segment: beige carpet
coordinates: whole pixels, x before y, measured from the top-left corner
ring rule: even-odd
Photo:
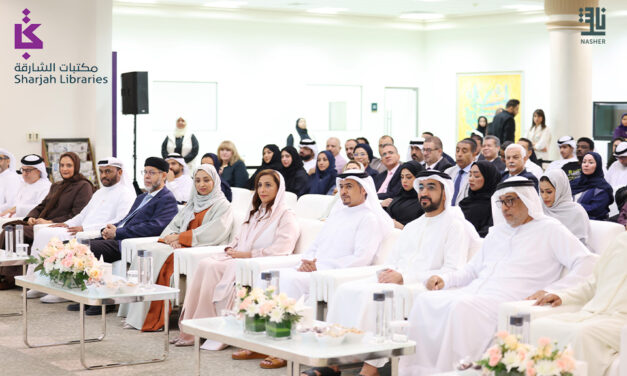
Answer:
[[[80,362],[80,345],[72,345],[41,348],[29,348],[22,342],[22,316],[0,318],[0,375],[35,375],[39,376],[74,375],[113,375],[117,376],[130,375],[189,375],[193,373],[193,347],[181,348],[170,346],[170,354],[164,362],[90,371],[84,369]],[[163,333],[143,333],[135,330],[123,329],[121,319],[111,312],[107,317],[107,337],[101,342],[85,344],[88,364],[99,362],[114,362],[137,359],[147,359],[161,354],[163,349]],[[66,310],[67,303],[53,304],[43,304],[37,299],[29,301],[29,338],[32,344],[75,339],[79,339],[79,318],[77,312],[70,312]],[[259,360],[241,361],[234,361],[230,358],[233,348],[217,352],[201,351],[202,375],[236,376],[247,376],[251,375],[270,376],[282,375],[286,373],[285,368],[278,370],[264,370],[258,367]],[[21,311],[21,289],[0,291],[0,313]],[[86,325],[87,335],[96,336],[100,328],[100,316],[87,318]],[[171,337],[179,332],[175,330],[170,333]]]

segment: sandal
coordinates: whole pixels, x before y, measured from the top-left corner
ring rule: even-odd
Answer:
[[[283,359],[269,356],[270,357],[266,357],[260,364],[260,367],[264,369],[276,369],[284,367],[288,366],[287,365],[287,361]]]
[[[184,347],[193,346],[194,344],[194,340],[185,340],[179,339],[174,345],[174,346],[179,347]]]
[[[332,368],[328,367],[315,367],[301,372],[301,374],[304,374],[308,376],[341,376],[341,371],[336,371]]]
[[[262,354],[258,353],[248,350],[244,349],[240,349],[232,354],[232,359],[235,360],[242,360],[259,359],[263,359],[267,358],[267,355]]]

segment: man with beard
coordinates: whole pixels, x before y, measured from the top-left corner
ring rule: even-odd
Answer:
[[[310,139],[305,139],[300,142],[299,147],[300,147],[299,154],[303,162],[304,168],[306,172],[310,175],[314,174],[316,167],[318,150],[315,141]]]
[[[577,161],[570,162],[563,165],[562,168],[566,173],[570,181],[571,181],[577,178],[581,175],[581,163],[587,152],[594,151],[595,146],[594,141],[586,137],[582,137],[577,140],[576,149],[576,155]]]
[[[413,160],[419,162],[424,166],[425,162],[425,158],[422,150],[424,146],[425,139],[421,137],[413,138],[409,141],[407,156],[407,160]]]
[[[356,140],[354,139],[350,139],[345,142],[345,150],[347,158],[350,160],[354,159],[353,153],[355,148],[358,144]]]
[[[62,241],[66,241],[76,236],[78,232],[97,232],[108,223],[116,223],[123,218],[131,207],[136,196],[129,177],[125,175],[123,163],[118,159],[113,157],[98,161],[98,166],[102,187],[94,193],[89,202],[77,215],[63,223],[57,223],[50,226],[41,228],[36,231],[31,252],[35,254],[40,250],[46,247],[47,243],[53,238],[57,238]],[[42,296],[41,302],[46,303],[55,303],[67,300],[52,295]],[[27,292],[27,298],[35,298],[44,295],[34,289]]]
[[[188,167],[183,157],[177,153],[171,153],[165,159],[169,165],[169,171],[167,178],[166,187],[173,193],[175,198],[179,204],[184,204],[189,200],[193,184]]]
[[[559,138],[557,142],[561,159],[553,161],[549,165],[546,169],[546,171],[553,169],[562,168],[566,164],[572,162],[577,162],[578,160],[575,155],[576,143],[572,136],[564,136]]]
[[[121,241],[128,238],[159,236],[178,211],[176,200],[173,194],[165,185],[166,177],[169,170],[169,164],[163,159],[156,157],[148,157],[145,162],[143,173],[146,192],[136,198],[128,214],[120,221],[114,224],[108,223],[100,232],[102,237],[91,241],[90,245],[92,253],[98,258],[102,256],[105,262],[111,263],[121,259],[120,246]],[[101,313],[101,306],[91,306],[86,311],[86,315],[97,315]],[[67,310],[78,311],[78,304],[69,305]],[[113,311],[115,306],[107,306],[107,312]]]

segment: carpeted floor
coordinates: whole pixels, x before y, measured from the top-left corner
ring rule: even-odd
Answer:
[[[22,339],[22,316],[0,317],[0,375],[44,375],[48,376],[65,375],[88,375],[92,376],[107,375],[189,375],[193,373],[193,347],[179,348],[170,345],[170,354],[164,362],[90,371],[86,370],[81,366],[79,345],[72,345],[41,348],[27,348]],[[88,364],[139,359],[147,359],[161,355],[163,349],[163,332],[145,333],[130,329],[123,329],[121,319],[111,312],[107,317],[107,337],[101,342],[85,344]],[[29,300],[29,341],[34,344],[38,343],[79,339],[79,318],[77,312],[70,312],[66,310],[67,303],[51,304],[43,304],[37,299]],[[230,358],[233,348],[217,352],[201,351],[202,375],[247,376],[253,375],[266,376],[285,375],[285,368],[277,370],[265,370],[258,367],[260,360],[234,361]],[[21,311],[21,289],[0,291],[0,313]],[[86,325],[87,335],[96,336],[100,328],[100,316],[87,317]],[[176,328],[169,333],[171,337],[179,333]]]

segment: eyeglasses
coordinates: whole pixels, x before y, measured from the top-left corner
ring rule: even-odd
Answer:
[[[10,160],[10,157],[6,156],[0,156],[0,160]]]
[[[421,150],[426,153],[428,153],[433,152],[431,151],[439,150],[439,148],[432,148],[434,149],[429,148],[425,148]]]
[[[143,175],[147,175],[151,177],[154,176],[155,176],[161,172],[159,171],[148,171],[144,170],[140,173]]]
[[[37,170],[36,168],[21,168],[20,171],[24,174],[28,174]]]
[[[507,198],[503,200],[496,200],[495,202],[496,206],[500,209],[503,205],[507,208],[511,208],[516,200],[520,199],[519,197],[515,197],[513,198]]]

